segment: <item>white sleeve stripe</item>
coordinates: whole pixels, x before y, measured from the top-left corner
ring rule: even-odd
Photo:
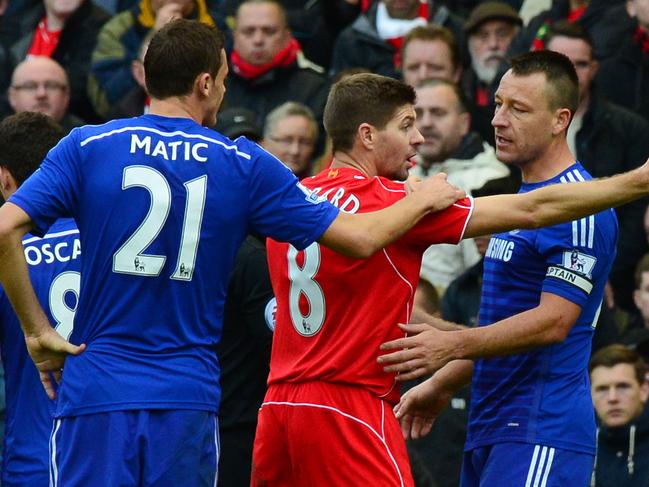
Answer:
[[[578,226],[577,221],[572,221],[572,232],[573,236],[572,241],[574,246],[582,245],[582,247],[593,248],[594,243],[595,223],[594,215],[590,215],[590,216],[580,219]],[[586,180],[576,168],[560,178],[561,183],[570,182],[582,182]]]

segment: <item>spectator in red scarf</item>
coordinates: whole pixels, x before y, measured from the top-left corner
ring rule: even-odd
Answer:
[[[70,85],[70,111],[80,118],[90,121],[97,121],[97,116],[86,94],[87,79],[92,51],[95,46],[100,28],[110,18],[109,14],[89,0],[44,0],[3,21],[3,29],[8,47],[8,64],[4,69],[10,74],[15,67],[29,56],[43,56],[51,58],[64,68]]]
[[[454,15],[442,2],[413,0],[382,0],[371,2],[367,11],[363,13],[349,26],[342,31],[337,40],[334,50],[330,74],[334,76],[345,69],[357,67],[364,67],[375,73],[400,79],[400,50],[404,36],[415,27],[428,24],[440,25],[451,30],[461,45],[463,39],[462,20]],[[361,1],[361,8],[366,8],[366,4]]]
[[[292,35],[287,25],[285,12],[280,3],[275,0],[247,0],[242,2],[237,11],[235,28],[233,32],[233,50],[230,56],[230,73],[226,81],[226,92],[223,105],[224,109],[235,107],[246,108],[256,113],[258,117],[258,122],[262,123],[268,113],[276,107],[287,101],[295,101],[307,105],[313,112],[316,119],[321,120],[328,91],[328,81],[321,68],[304,57],[299,43]]]

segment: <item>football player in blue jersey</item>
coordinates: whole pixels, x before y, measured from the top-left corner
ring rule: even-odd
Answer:
[[[300,250],[316,240],[354,257],[367,257],[404,233],[428,212],[446,207],[465,195],[442,178],[423,182],[420,189],[381,212],[352,215],[340,213],[336,207],[303,188],[285,165],[245,137],[233,141],[212,130],[223,94],[227,67],[223,36],[217,29],[194,21],[176,19],[158,31],[151,41],[144,61],[147,89],[151,97],[149,115],[75,129],[50,151],[40,167],[0,209],[0,280],[21,322],[27,346],[48,395],[57,399],[50,442],[50,485],[213,486],[216,481],[219,450],[217,415],[220,396],[219,367],[214,350],[221,334],[224,298],[235,255],[246,234],[252,231],[290,242]],[[69,343],[56,333],[33,292],[20,239],[27,231],[43,236],[60,217],[73,217],[78,224],[83,251],[79,298]],[[408,144],[397,153],[406,168],[416,149]],[[374,143],[375,134],[368,132],[368,143]]]
[[[401,418],[404,435],[418,437],[428,432],[437,413],[448,403],[453,391],[472,379],[471,404],[461,483],[462,487],[531,486],[587,486],[591,474],[595,451],[595,420],[589,388],[588,365],[592,337],[601,306],[604,289],[615,255],[618,227],[612,209],[578,220],[537,230],[517,230],[493,235],[485,257],[482,295],[478,328],[445,332],[427,325],[405,325],[402,329],[414,335],[382,345],[383,350],[399,350],[378,358],[387,371],[398,371],[402,381],[433,373],[433,377],[406,393],[395,410]],[[565,135],[579,100],[577,75],[569,59],[551,51],[530,52],[512,60],[510,70],[505,74],[495,95],[496,107],[493,122],[498,160],[519,166],[523,176],[522,193],[539,187],[592,179],[569,150]]]
[[[40,383],[38,372],[29,357],[20,324],[2,288],[0,286],[0,350],[5,371],[5,390],[7,409],[1,482],[4,486],[49,485],[49,465],[48,445],[54,404],[47,396]],[[22,242],[32,284],[52,326],[65,338],[70,336],[79,287],[80,256],[79,233],[72,219],[62,219],[55,222],[43,238],[26,235]],[[38,167],[47,153],[63,137],[63,131],[53,119],[40,113],[23,112],[4,119],[0,124],[0,191],[4,199],[9,198]]]

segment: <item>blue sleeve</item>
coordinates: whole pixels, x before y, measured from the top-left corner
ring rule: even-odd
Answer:
[[[70,135],[61,140],[55,147],[50,150],[38,170],[34,172],[8,200],[22,209],[29,215],[35,225],[35,229],[30,232],[42,237],[57,219],[63,217],[74,217],[75,204],[78,198],[79,184],[79,154],[76,134],[78,130],[73,130]]]
[[[608,274],[615,256],[615,249],[617,237],[617,227],[614,217],[605,212],[578,220],[542,229],[538,233],[538,241],[539,249],[546,259],[547,269],[542,290],[558,295],[584,308],[595,285],[602,286],[608,278]]]
[[[323,198],[319,198],[301,184],[288,168],[273,156],[262,149],[253,151],[252,169],[250,179],[250,202],[251,226],[257,232],[279,241],[289,242],[298,249],[303,249],[321,237],[337,216],[339,210]]]

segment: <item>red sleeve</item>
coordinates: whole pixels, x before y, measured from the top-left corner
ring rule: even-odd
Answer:
[[[473,211],[474,201],[472,197],[467,197],[457,201],[457,202],[451,206],[443,210],[430,214],[425,217],[411,230],[403,237],[403,240],[417,246],[421,246],[425,248],[433,244],[445,243],[456,244],[461,240]]]

